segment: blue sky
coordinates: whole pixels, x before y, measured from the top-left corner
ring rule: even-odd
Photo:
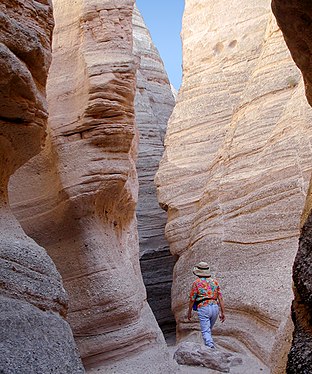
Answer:
[[[182,61],[182,52],[180,35],[182,20],[182,16],[184,8],[184,0],[136,0],[137,7],[140,11],[149,30],[153,41],[160,54],[165,66],[170,81],[177,90],[181,84],[182,71],[181,67]]]

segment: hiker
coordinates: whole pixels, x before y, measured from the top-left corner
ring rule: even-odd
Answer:
[[[222,323],[225,319],[224,310],[224,304],[220,288],[218,282],[211,277],[208,264],[202,261],[197,264],[193,269],[193,273],[198,277],[193,283],[190,294],[190,298],[188,312],[188,320],[191,319],[192,310],[197,310],[202,334],[205,345],[211,348],[214,348],[214,343],[212,337],[212,328],[215,323],[218,316],[218,314]]]

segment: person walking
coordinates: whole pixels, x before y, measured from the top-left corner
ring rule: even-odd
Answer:
[[[212,329],[219,315],[221,322],[224,322],[225,318],[224,309],[224,303],[219,285],[217,280],[212,278],[210,272],[208,264],[201,260],[193,269],[193,274],[198,277],[193,283],[190,294],[188,313],[188,320],[191,320],[192,310],[197,310],[198,315],[203,339],[206,346],[213,348],[215,347],[212,336]]]

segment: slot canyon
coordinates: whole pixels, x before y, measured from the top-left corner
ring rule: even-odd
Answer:
[[[208,262],[213,276],[219,280],[225,301],[226,321],[216,323],[213,332],[218,352],[225,352],[241,360],[222,371],[237,374],[271,373],[308,374],[312,372],[312,209],[311,186],[312,164],[312,8],[308,1],[290,0],[231,1],[185,0],[181,36],[183,50],[182,83],[177,93],[170,82],[161,57],[134,0],[2,0],[0,4],[0,286],[0,372],[4,374],[86,373],[117,374],[217,373],[223,370],[179,365],[173,358],[174,351],[181,342],[203,343],[198,318],[187,319],[190,287],[194,279],[193,266],[200,261]]]

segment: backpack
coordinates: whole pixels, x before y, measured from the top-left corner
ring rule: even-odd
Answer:
[[[194,301],[193,306],[194,307],[192,307],[194,311],[197,311],[198,307],[198,304],[206,300],[208,300],[211,298],[204,298],[202,299],[197,301],[197,300]]]

